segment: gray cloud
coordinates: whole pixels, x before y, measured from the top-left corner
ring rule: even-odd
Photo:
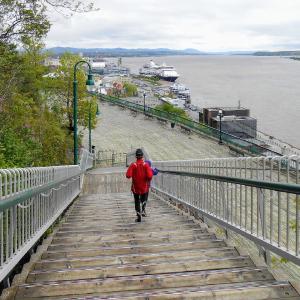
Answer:
[[[291,44],[298,45],[300,41],[298,14],[300,10],[300,0],[267,0],[263,1],[257,0],[188,0],[184,1],[172,0],[128,0],[124,1],[118,0],[102,1],[94,1],[101,11],[77,15],[67,19],[51,12],[52,27],[46,40],[47,46],[102,47],[126,47],[131,48],[148,47],[152,48],[165,47],[180,49],[187,48],[197,48],[204,51],[272,49],[276,50],[284,44],[288,50]]]

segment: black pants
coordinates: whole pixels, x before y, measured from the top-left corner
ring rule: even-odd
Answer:
[[[146,206],[148,197],[148,193],[146,193],[141,195],[137,194],[134,194],[135,205],[135,209],[138,217],[139,216],[140,216],[143,211],[145,211]]]

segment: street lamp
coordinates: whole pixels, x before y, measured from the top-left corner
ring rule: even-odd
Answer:
[[[146,97],[146,92],[143,92],[144,104],[144,115],[146,111],[145,99]]]
[[[74,164],[77,165],[78,163],[78,141],[77,128],[78,108],[78,99],[77,92],[78,84],[76,76],[77,69],[80,64],[87,64],[89,68],[89,72],[87,82],[86,80],[87,91],[92,92],[94,88],[94,82],[92,72],[91,74],[92,69],[90,63],[82,60],[77,62],[74,66],[74,70],[73,89],[73,113],[74,133]]]
[[[92,126],[91,122],[92,118],[91,107],[92,102],[90,100],[89,102],[89,111],[88,120],[89,136],[89,152],[92,153]],[[97,107],[96,116],[99,116],[100,114],[99,108],[97,103]],[[94,90],[95,89],[90,89],[90,92],[93,92]]]
[[[99,116],[100,114],[99,105],[97,104],[96,116]]]
[[[219,143],[220,145],[223,144],[222,137],[222,118],[224,115],[223,116],[223,111],[220,109],[217,116],[219,117]]]
[[[89,119],[88,123],[89,129],[89,151],[91,154],[92,148],[92,144],[91,129],[91,101],[89,101]]]

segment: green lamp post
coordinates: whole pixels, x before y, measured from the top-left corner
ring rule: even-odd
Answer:
[[[82,60],[77,62],[74,66],[74,70],[73,91],[73,114],[74,134],[74,164],[77,165],[78,163],[78,135],[77,131],[78,131],[77,125],[78,111],[78,97],[77,93],[78,85],[76,74],[78,67],[81,64],[87,64],[89,68],[89,72],[87,82],[86,80],[87,91],[92,92],[94,88],[94,82],[92,72],[91,74],[92,69],[90,63]]]
[[[91,129],[91,125],[92,127],[91,122],[91,100],[89,103],[89,120],[88,124],[89,128],[89,150],[90,154],[92,150],[92,144]]]
[[[88,123],[89,131],[89,152],[92,153],[92,126],[91,121],[92,117],[91,108],[91,104],[92,104],[90,100],[89,105],[89,116],[88,121],[89,119]],[[99,107],[97,103],[96,117],[97,116],[101,115],[100,114]]]
[[[97,104],[96,116],[99,116],[100,114],[99,105]]]
[[[219,142],[217,142],[221,145],[223,144],[222,137],[222,117],[224,116],[223,111],[224,110],[220,109],[217,116],[219,117]]]

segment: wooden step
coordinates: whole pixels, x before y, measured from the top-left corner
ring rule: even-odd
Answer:
[[[96,256],[83,258],[60,259],[40,260],[35,265],[35,270],[43,270],[64,269],[68,268],[69,269],[84,267],[90,267],[114,265],[137,264],[143,264],[161,262],[182,261],[199,259],[198,260],[227,257],[235,257],[239,255],[234,248],[229,247],[219,248],[215,248],[195,250],[188,250],[190,251],[183,250],[162,252],[151,254],[133,254],[129,255],[107,256]]]
[[[122,214],[110,215],[106,214],[104,215],[100,215],[94,212],[93,214],[88,216],[86,215],[75,214],[71,214],[66,218],[67,222],[81,222],[79,221],[86,222],[93,221],[105,223],[107,221],[118,221],[131,220],[132,216],[136,215],[135,214],[135,210],[134,209],[129,212],[130,213]],[[173,214],[168,214],[166,211],[165,213],[159,212],[154,212],[151,210],[146,209],[147,212],[150,220],[157,220],[168,221],[173,218],[173,219],[184,220],[188,221],[189,220],[187,216],[180,214],[175,213]]]
[[[81,250],[63,251],[46,251],[42,256],[43,259],[58,258],[83,257],[87,257],[99,255],[117,255],[126,254],[151,253],[155,253],[163,251],[170,251],[174,249],[179,250],[185,250],[200,249],[211,248],[224,247],[225,245],[224,240],[208,240],[206,241],[200,241],[181,243],[158,244],[154,245],[146,246],[137,246],[133,245],[130,247],[99,247]]]
[[[67,269],[48,271],[35,271],[30,273],[27,279],[28,283],[44,281],[55,281],[100,278],[105,278],[123,276],[134,276],[134,275],[174,273],[197,271],[234,268],[248,267],[253,266],[253,262],[247,257],[237,256],[239,257],[234,257],[218,258],[193,261],[165,262],[148,264],[107,266],[97,267],[91,267],[87,268],[85,267],[74,269]]]
[[[44,283],[28,284],[20,285],[15,299],[43,297],[49,296],[53,297],[58,296],[68,296],[93,293],[109,293],[125,291],[142,291],[146,290],[179,287],[205,286],[209,285],[231,283],[274,280],[272,276],[266,269],[254,268],[239,268],[232,269],[205,271],[164,274],[147,275],[101,279],[78,280],[72,281],[61,281]]]
[[[173,230],[192,229],[197,229],[199,228],[197,224],[189,224],[171,225],[167,225],[163,226],[159,225],[153,225],[147,226],[149,225],[145,222],[141,222],[143,223],[136,223],[135,225],[136,227],[130,229],[128,228],[119,227],[119,228],[115,230],[121,233],[130,231],[135,232],[156,231],[166,231],[169,229]],[[103,233],[103,234],[112,232],[112,229],[106,228],[102,229],[100,225],[98,228],[80,229],[80,228],[76,230],[76,229],[68,231],[63,231],[59,230],[56,234],[58,236],[72,236],[85,235],[95,232],[100,235]]]
[[[138,245],[161,244],[172,243],[185,242],[189,242],[201,240],[205,240],[216,239],[215,235],[210,234],[206,232],[205,234],[193,235],[188,235],[167,237],[145,238],[140,237],[140,238],[109,241],[99,241],[80,243],[82,242],[64,243],[53,243],[48,247],[48,251],[66,250],[82,249],[86,249],[98,247],[114,247],[118,246],[121,247],[133,245]]]
[[[69,224],[65,226],[61,226],[59,232],[63,232],[82,231],[89,230],[90,228],[101,230],[107,229],[119,231],[117,230],[122,229],[126,229],[130,230],[133,229],[137,229],[137,225],[139,225],[134,221],[133,217],[130,222],[126,223],[124,221],[121,223],[110,222],[104,225],[102,225],[100,221],[96,222],[84,223],[81,224],[76,222],[74,225],[70,224]],[[185,226],[192,227],[198,227],[198,225],[191,221],[187,222],[188,221],[175,220],[177,221],[171,221],[167,223],[163,226],[164,229],[168,228],[187,227]],[[145,223],[145,226],[150,230],[154,228],[162,228],[162,226],[158,225],[162,223],[160,222],[153,222],[153,219],[151,223],[147,220],[146,219],[144,223],[143,221],[142,227]]]
[[[207,229],[203,229],[199,227],[200,228],[191,229],[189,228],[177,230],[176,228],[166,230],[156,231],[139,231],[135,232],[131,231],[122,232],[116,233],[118,232],[111,232],[107,231],[103,233],[96,230],[95,231],[91,230],[86,235],[82,234],[75,236],[69,237],[66,233],[66,235],[57,236],[57,234],[53,239],[53,243],[57,243],[80,242],[82,243],[92,241],[112,241],[120,239],[123,240],[128,239],[143,238],[147,239],[153,237],[170,237],[177,236],[182,235],[180,236],[197,235],[203,233],[208,233]]]
[[[300,300],[300,298],[295,290],[286,282],[268,282],[259,282],[241,283],[216,285],[205,287],[191,287],[167,289],[151,290],[152,291],[124,292],[114,293],[107,296],[97,293],[82,295],[72,296],[72,300],[94,299],[111,300],[127,299],[138,300],[143,300],[147,299],[152,300],[197,300],[195,299],[206,300],[276,300],[280,299],[289,300]],[[67,298],[48,297],[42,298],[45,300],[61,300]]]

